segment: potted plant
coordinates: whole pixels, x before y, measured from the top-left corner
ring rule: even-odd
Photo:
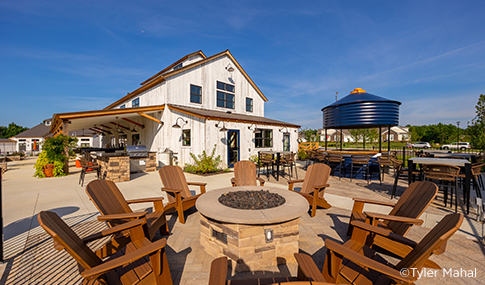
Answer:
[[[61,135],[50,138],[47,138],[42,147],[42,152],[40,153],[36,163],[34,167],[36,170],[34,176],[42,178],[47,177],[53,177],[62,176],[66,175],[63,168],[67,165],[68,158],[65,154],[66,149],[73,145],[77,142],[77,138]]]

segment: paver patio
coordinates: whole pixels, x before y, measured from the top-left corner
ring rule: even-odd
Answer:
[[[6,263],[2,267],[2,276],[0,284],[80,284],[81,280],[75,263],[65,251],[56,251],[52,246],[52,239],[39,227],[35,214],[44,210],[56,211],[82,237],[107,227],[96,220],[97,210],[84,192],[84,187],[78,186],[79,170],[72,168],[71,175],[66,177],[43,179],[33,178],[35,158],[29,157],[23,161],[9,164],[9,169],[3,176],[3,197],[4,247]],[[330,187],[326,189],[326,198],[333,207],[327,210],[318,208],[316,216],[312,219],[307,213],[301,216],[299,252],[309,253],[321,269],[325,255],[324,240],[328,238],[341,242],[347,241],[346,231],[352,205],[351,196],[389,201],[393,178],[387,175],[382,186],[376,180],[368,186],[366,181],[332,178],[329,179]],[[178,223],[176,214],[167,216],[172,235],[168,236],[167,254],[174,284],[207,284],[209,273],[210,263],[214,258],[205,252],[199,243],[199,214],[195,209],[188,211],[186,224]],[[458,270],[476,270],[476,277],[444,277],[441,270],[436,277],[420,278],[416,284],[485,284],[485,247],[478,237],[483,236],[482,225],[475,221],[475,215],[471,212],[464,222],[462,228],[448,241],[447,250],[443,255],[436,255],[431,258],[444,268]],[[156,172],[132,175],[132,181],[117,184],[127,199],[163,196],[160,180]],[[449,208],[444,208],[441,200],[437,199],[420,218],[426,221],[421,227],[413,226],[407,237],[416,240],[421,239],[440,218],[453,210]],[[229,278],[238,279],[296,275],[296,265],[281,265],[263,268],[257,271],[242,273],[231,271]],[[231,172],[210,176],[186,175],[188,181],[207,182],[207,191],[230,186]],[[271,176],[266,185],[287,189],[286,177],[276,181]],[[406,186],[406,183],[400,182],[398,189],[398,198]],[[368,210],[387,213],[385,207],[375,207]],[[93,174],[87,174],[86,183],[95,178]],[[299,178],[304,177],[304,170],[299,167]],[[137,209],[145,209],[149,204],[140,204]],[[95,249],[101,242],[92,245]],[[390,261],[396,261],[392,257],[388,257]]]

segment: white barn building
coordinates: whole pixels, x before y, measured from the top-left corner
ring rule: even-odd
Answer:
[[[264,117],[264,103],[269,101],[228,50],[208,57],[201,50],[185,56],[143,82],[140,87],[101,110],[93,111],[54,114],[51,131],[55,134],[68,132],[69,129],[82,129],[89,128],[103,135],[102,143],[103,147],[119,147],[125,145],[146,145],[149,151],[160,152],[167,150],[177,153],[179,165],[194,162],[189,153],[198,155],[205,151],[210,153],[216,144],[216,154],[222,157],[223,167],[230,166],[240,160],[245,160],[261,151],[269,150],[298,152],[297,138],[299,125],[275,120]]]

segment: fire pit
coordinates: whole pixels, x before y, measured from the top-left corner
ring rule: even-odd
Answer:
[[[261,269],[270,265],[276,265],[286,263],[296,263],[293,254],[298,252],[299,228],[299,216],[308,211],[309,205],[305,198],[296,193],[286,190],[264,186],[242,186],[224,188],[210,191],[200,197],[196,202],[196,206],[201,216],[201,235],[200,240],[201,244],[208,253],[216,257],[223,256],[228,256],[237,272]],[[255,196],[265,197],[254,204],[247,207],[255,209],[237,209],[223,205],[220,201],[229,198],[234,195],[237,205],[244,201],[255,200]],[[265,204],[272,204],[268,202],[274,202],[273,207],[269,208]],[[262,206],[260,210],[256,208]]]

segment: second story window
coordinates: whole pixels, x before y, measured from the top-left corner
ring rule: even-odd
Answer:
[[[235,107],[235,98],[234,94],[235,90],[235,86],[233,85],[224,83],[217,81],[217,107],[221,107],[225,108],[234,109]]]
[[[139,98],[135,99],[132,101],[132,107],[139,107]]]
[[[253,112],[253,99],[251,98],[246,98],[246,111],[249,112]]]
[[[122,105],[118,108],[122,109],[120,108],[125,108],[125,104]]]
[[[190,85],[190,102],[194,103],[198,103],[201,104],[202,102],[202,87],[194,85]]]

